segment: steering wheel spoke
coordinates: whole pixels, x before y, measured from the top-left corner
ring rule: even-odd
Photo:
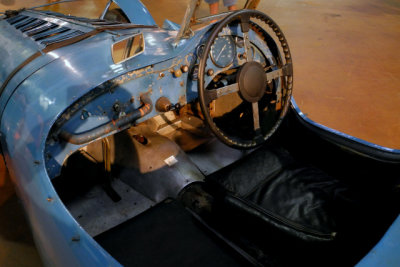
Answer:
[[[255,133],[253,141],[257,144],[261,144],[264,140],[264,137],[263,137],[261,128],[260,123],[259,104],[259,102],[253,102],[252,105],[253,115],[254,131]]]
[[[207,105],[213,101],[225,95],[231,94],[239,91],[239,88],[238,83],[234,83],[234,84],[229,85],[216,89],[206,90],[205,99]]]
[[[284,65],[282,68],[271,71],[266,73],[266,77],[268,82],[280,77],[284,76],[288,76],[293,74],[292,68],[292,64],[289,63],[289,64]]]
[[[260,122],[259,109],[258,102],[254,102],[252,103],[253,117],[254,129],[257,133],[260,129]]]
[[[243,33],[248,33],[250,29],[250,14],[244,13],[240,15],[240,21],[241,29]]]
[[[241,30],[243,34],[243,38],[245,51],[246,55],[246,62],[248,62],[252,60],[253,59],[251,43],[249,39],[250,21],[250,15],[248,14],[242,14],[240,17],[240,22]]]

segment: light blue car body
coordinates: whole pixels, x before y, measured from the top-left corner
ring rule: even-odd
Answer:
[[[58,174],[65,158],[81,146],[70,144],[60,146],[49,142],[49,136],[55,123],[66,110],[93,90],[109,82],[117,84],[117,89],[102,96],[85,106],[91,115],[83,125],[80,114],[75,115],[64,127],[73,132],[85,131],[108,121],[111,115],[107,113],[118,100],[127,112],[140,106],[140,92],[150,92],[153,103],[161,96],[167,96],[173,104],[183,105],[197,98],[197,87],[189,80],[189,71],[176,78],[172,72],[184,65],[190,66],[195,54],[195,49],[207,34],[211,26],[196,32],[194,36],[174,47],[173,43],[176,32],[168,29],[156,28],[142,28],[102,32],[76,43],[43,54],[27,64],[14,74],[13,71],[34,54],[43,50],[46,46],[26,36],[2,18],[0,22],[0,85],[4,87],[0,97],[0,132],[1,148],[9,171],[15,183],[30,222],[37,246],[46,265],[57,266],[121,266],[118,262],[96,243],[74,219],[58,197],[50,179]],[[400,218],[398,218],[375,248],[360,262],[357,266],[397,266],[400,262]],[[112,44],[128,35],[132,35],[142,33],[145,40],[145,52],[121,64],[114,64],[111,53]],[[115,2],[122,8],[132,23],[149,26],[155,25],[154,20],[141,2],[137,0],[119,0]],[[86,33],[93,30],[94,26],[69,21],[64,26]],[[36,11],[26,11],[21,14],[41,18],[45,16]],[[140,120],[154,116],[157,111],[153,111]],[[367,146],[373,145],[354,138],[352,139]],[[389,153],[400,155],[400,151],[394,150]],[[125,99],[132,99],[128,104]]]

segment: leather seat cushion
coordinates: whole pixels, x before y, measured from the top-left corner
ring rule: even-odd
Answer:
[[[297,161],[283,148],[265,146],[259,149],[246,158],[211,175],[207,178],[207,182],[223,191],[225,204],[247,213],[271,226],[276,227],[292,235],[305,240],[321,241],[334,240],[338,229],[338,223],[341,211],[347,208],[352,201],[347,187],[339,181],[317,168]]]

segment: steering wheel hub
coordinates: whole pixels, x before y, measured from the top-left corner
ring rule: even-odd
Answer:
[[[237,76],[237,83],[238,81],[240,95],[244,101],[251,102],[251,103],[258,102],[264,96],[267,84],[267,78],[263,67],[260,63],[255,61],[251,61],[246,63],[241,67]]]

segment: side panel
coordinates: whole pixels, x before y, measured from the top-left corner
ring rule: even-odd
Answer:
[[[55,117],[79,90],[86,88],[86,84],[82,86],[71,87],[54,97],[57,91],[39,87],[25,87],[26,91],[19,93],[18,91],[14,94],[6,108],[1,125],[1,139],[8,168],[14,180],[31,224],[37,245],[48,266],[121,266],[94,241],[75,221],[59,199],[51,183],[46,171],[44,163],[44,155],[45,137]],[[68,72],[68,67],[64,65],[65,77],[55,76],[54,79],[61,79],[60,84],[73,79],[74,72]]]
[[[0,21],[0,62],[0,86],[4,83],[8,76],[22,63],[31,56],[36,53],[39,49],[38,45],[33,41],[25,37],[18,31],[14,27],[4,20]]]
[[[166,39],[173,38],[168,33],[156,31],[146,34],[146,52],[122,64],[112,64],[110,49],[113,39],[106,33],[102,33],[73,45],[56,50],[50,53],[54,60],[36,71],[21,82],[11,95],[4,109],[0,124],[0,139],[7,165],[11,175],[16,182],[18,191],[28,215],[39,249],[47,264],[53,266],[121,266],[94,241],[78,224],[70,214],[58,197],[50,180],[45,164],[48,156],[45,152],[46,140],[50,130],[57,118],[73,103],[84,95],[91,89],[108,80],[118,77],[125,78],[131,74],[130,70],[140,68],[161,61],[162,71],[174,81],[173,87],[167,87],[170,91],[164,93],[174,95],[183,93],[185,88],[181,83],[184,75],[179,79],[172,78],[169,65],[164,67],[168,60],[173,61],[181,55],[185,55],[194,49],[202,35],[193,38],[184,45],[178,49],[157,46],[159,38]],[[164,80],[156,80],[156,85],[167,84],[165,76]],[[159,86],[154,89],[154,96],[160,93]],[[144,91],[150,88],[139,88]],[[63,149],[62,153],[70,152]],[[131,84],[136,85],[133,79]]]

